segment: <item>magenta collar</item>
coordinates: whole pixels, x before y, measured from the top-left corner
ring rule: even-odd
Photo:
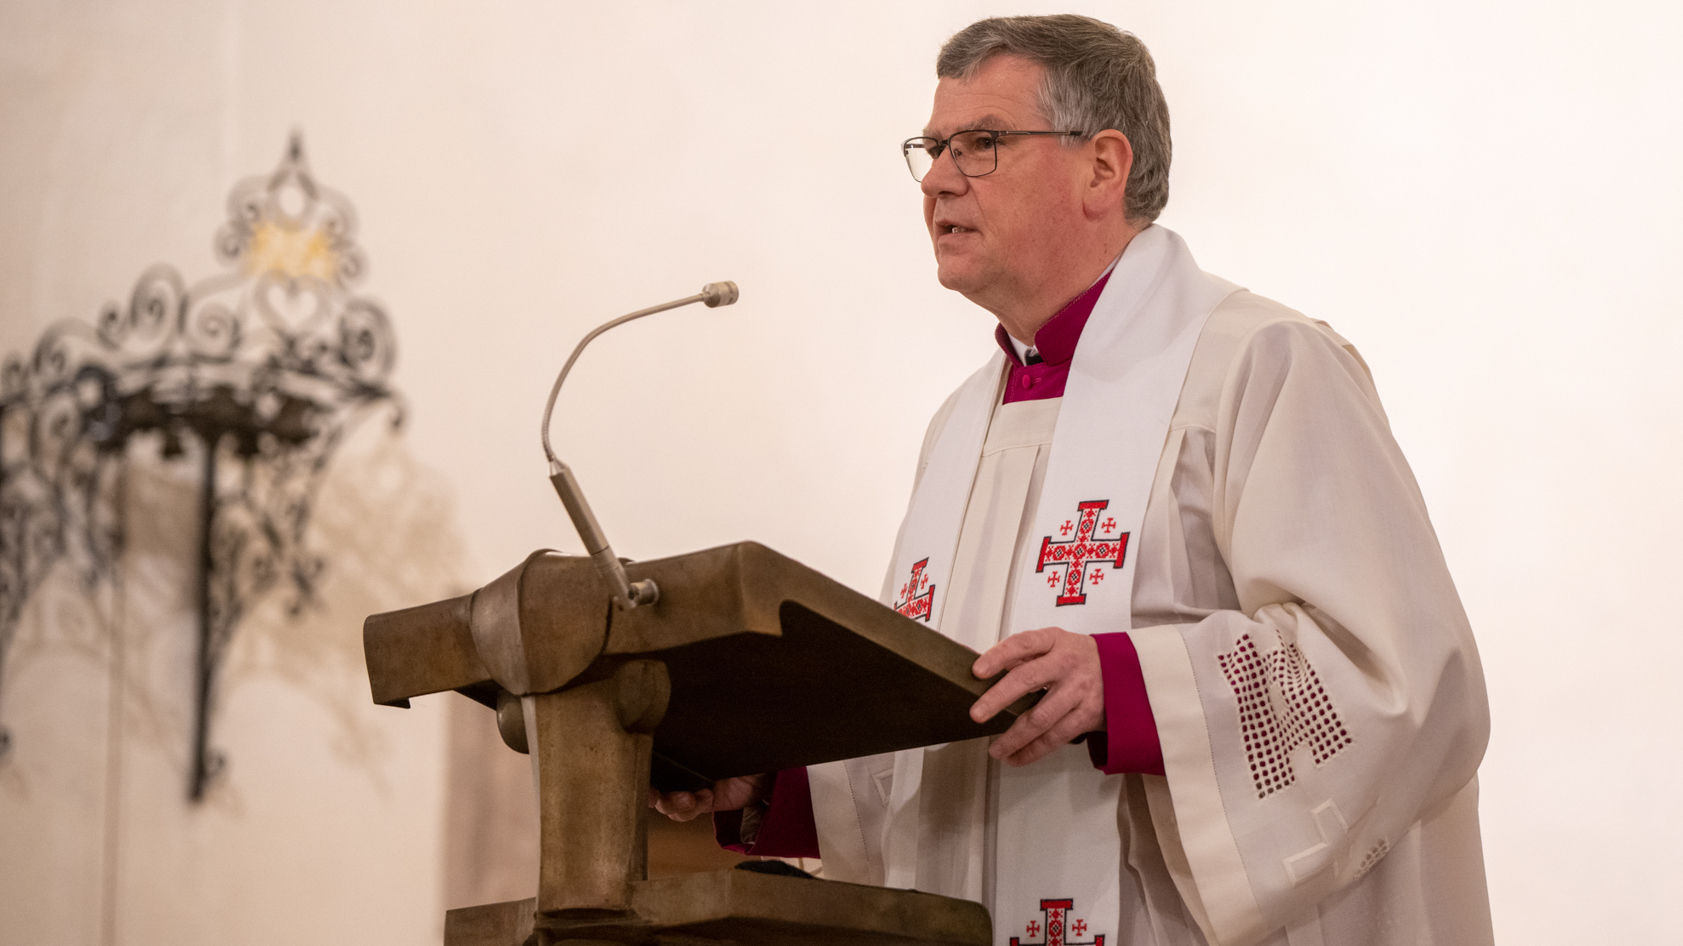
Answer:
[[[1091,286],[1063,307],[1034,334],[1035,349],[1041,360],[1026,366],[1019,357],[1004,326],[996,326],[996,341],[1005,353],[1010,367],[1003,399],[1004,403],[1055,398],[1063,396],[1072,359],[1081,334],[1110,276],[1108,271]]]

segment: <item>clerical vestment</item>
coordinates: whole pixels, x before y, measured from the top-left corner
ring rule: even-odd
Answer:
[[[1129,632],[1139,658],[1163,753],[1165,776],[1100,774],[1076,746],[1020,770],[992,763],[978,740],[813,769],[813,803],[827,876],[967,897],[990,907],[999,944],[1475,944],[1491,940],[1478,831],[1474,774],[1487,738],[1487,709],[1476,649],[1416,486],[1390,434],[1364,364],[1346,343],[1324,326],[1247,292],[1227,294],[1200,324],[1127,553],[1131,612],[1115,627],[1078,629]],[[997,389],[968,492],[939,622],[943,632],[980,645],[1013,633],[1020,595],[1041,593],[1067,600],[1072,617],[1126,561],[1079,497],[1044,495],[1062,400],[998,404]],[[1049,585],[1025,579],[1047,572],[1056,548],[1074,537],[1046,527],[1048,502],[1070,505],[1064,523],[1111,559],[1051,567]],[[962,407],[957,393],[931,423],[920,480],[934,445]],[[890,574],[884,598],[893,602],[906,592],[908,575]],[[1014,814],[1030,803],[1053,812],[1050,819],[1020,821]],[[1060,781],[1049,797],[1033,784],[1055,770]],[[1063,835],[1053,828],[1065,808],[1079,814]]]

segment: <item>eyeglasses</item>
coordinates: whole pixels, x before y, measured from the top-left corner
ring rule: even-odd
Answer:
[[[944,140],[925,136],[909,138],[902,143],[903,154],[909,170],[915,181],[921,182],[943,152],[950,152],[959,171],[967,177],[980,177],[991,173],[997,169],[999,139],[1009,136],[1042,136],[1079,137],[1085,134],[1079,131],[1031,131],[972,129],[957,132]]]

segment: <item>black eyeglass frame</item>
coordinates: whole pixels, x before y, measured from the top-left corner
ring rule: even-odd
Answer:
[[[953,139],[968,134],[984,133],[995,138],[1018,136],[1086,137],[1086,133],[1081,131],[1031,130],[1006,130],[975,128],[957,131],[943,140],[928,136],[915,136],[902,141],[902,153],[914,181],[920,183],[943,153],[947,152]],[[912,164],[911,154],[916,142],[934,142],[933,148],[926,146],[921,149],[930,157],[930,167],[920,176]],[[965,171],[959,164],[955,154],[954,164],[961,174],[970,178],[982,177],[992,173],[998,168],[998,147],[989,150],[993,157],[993,167],[986,171],[974,174]]]

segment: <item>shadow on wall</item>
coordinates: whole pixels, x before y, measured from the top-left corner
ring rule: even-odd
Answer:
[[[157,755],[187,778],[193,710],[195,505],[199,487],[188,468],[136,462],[127,471],[126,547],[114,582],[90,591],[68,567],[53,574],[26,603],[6,672],[8,718],[16,736],[12,756],[0,770],[0,798],[28,804],[32,769],[50,765],[66,744],[97,738],[85,712],[39,714],[39,691],[74,692],[77,706],[96,707],[110,702],[125,750]],[[230,647],[214,698],[217,705],[237,700],[247,687],[280,686],[308,700],[331,726],[310,736],[325,740],[337,759],[388,794],[395,790],[380,772],[384,746],[378,722],[389,711],[371,704],[362,652],[361,623],[365,615],[468,590],[467,568],[451,502],[441,477],[418,465],[398,438],[370,428],[372,443],[340,457],[318,500],[310,544],[327,552],[319,595],[294,619],[284,594],[257,601]],[[274,747],[240,745],[238,732],[215,735],[237,773],[240,755],[272,751]],[[214,806],[241,808],[239,778],[230,776],[206,796]],[[75,721],[68,732],[54,724]]]
[[[435,787],[413,781],[437,778],[440,746],[414,730],[425,721],[371,703],[361,644],[361,621],[368,614],[460,593],[470,587],[453,504],[443,478],[419,465],[399,438],[372,424],[342,451],[318,498],[310,543],[327,557],[317,594],[302,616],[292,617],[282,593],[257,601],[230,645],[214,696],[213,744],[229,761],[198,806],[186,804],[194,709],[194,499],[198,487],[186,469],[145,462],[130,464],[127,482],[127,545],[119,566],[123,578],[91,597],[67,569],[51,577],[28,602],[5,676],[6,718],[16,738],[0,775],[0,907],[12,930],[37,934],[37,941],[77,942],[72,918],[33,888],[77,890],[82,912],[97,904],[108,928],[130,928],[135,904],[177,918],[183,933],[196,925],[188,917],[206,901],[235,913],[242,907],[220,891],[218,863],[240,870],[294,844],[313,846],[314,878],[279,857],[269,865],[307,888],[355,887],[373,870],[393,869],[414,852],[392,847],[391,834],[407,834],[419,845],[440,833]],[[172,879],[160,865],[190,863],[193,874]],[[414,902],[436,902],[437,889],[416,889]],[[424,867],[414,883],[437,876],[436,867]]]

